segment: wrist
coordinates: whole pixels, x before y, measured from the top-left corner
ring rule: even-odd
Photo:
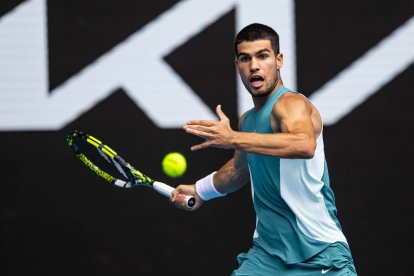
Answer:
[[[240,143],[240,137],[241,133],[237,131],[233,131],[232,138],[231,136],[230,144],[232,149],[239,149]]]
[[[223,194],[219,192],[218,192],[214,185],[213,178],[216,172],[214,172],[197,181],[195,185],[196,192],[199,197],[204,201],[207,201],[214,198],[219,197],[225,196],[227,194]]]

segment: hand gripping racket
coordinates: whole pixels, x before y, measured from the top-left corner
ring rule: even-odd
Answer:
[[[123,188],[132,188],[138,185],[140,185],[152,188],[161,194],[167,197],[171,197],[174,188],[164,183],[153,180],[133,167],[108,146],[103,144],[103,143],[94,137],[85,133],[79,131],[75,131],[67,134],[67,143],[78,158],[80,160],[90,169],[108,182]],[[195,198],[191,196],[186,196],[186,203],[188,208],[192,208],[195,203]]]

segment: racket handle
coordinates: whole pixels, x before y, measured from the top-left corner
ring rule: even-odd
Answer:
[[[172,196],[172,192],[174,189],[174,188],[166,184],[161,182],[155,181],[153,184],[153,188],[159,193],[167,197],[171,197]],[[195,204],[196,201],[194,197],[192,196],[186,196],[186,204],[187,208],[192,208]]]

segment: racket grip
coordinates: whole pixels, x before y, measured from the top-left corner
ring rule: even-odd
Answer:
[[[161,182],[155,181],[153,184],[153,188],[159,193],[167,197],[171,197],[172,193],[173,190],[174,192],[174,188],[166,184]],[[196,201],[194,197],[192,196],[186,196],[186,204],[187,208],[192,208],[195,204]]]

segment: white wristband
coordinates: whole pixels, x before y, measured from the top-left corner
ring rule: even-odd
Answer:
[[[216,172],[214,172],[196,182],[196,191],[202,200],[207,201],[213,198],[225,196],[227,194],[222,194],[216,190],[216,189],[213,182],[213,177]]]

